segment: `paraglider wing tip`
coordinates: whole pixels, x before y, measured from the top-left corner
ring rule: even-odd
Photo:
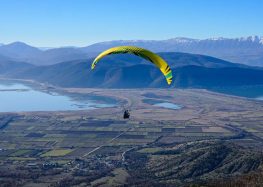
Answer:
[[[93,63],[92,62],[91,69],[93,70],[95,68],[95,64]]]
[[[172,77],[172,72],[170,71],[169,73],[165,75],[168,86],[169,85],[172,83],[173,75]]]

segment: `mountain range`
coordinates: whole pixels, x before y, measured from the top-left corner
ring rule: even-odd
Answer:
[[[36,65],[50,65],[68,61],[86,59],[94,57],[102,51],[114,46],[123,45],[132,45],[146,48],[155,52],[178,52],[207,55],[226,60],[227,61],[254,66],[263,66],[263,37],[257,36],[248,36],[250,37],[234,38],[220,38],[198,39],[193,39],[180,37],[166,40],[119,40],[97,43],[84,47],[74,47],[48,48],[39,48],[31,46],[21,42],[16,42],[5,45],[0,45],[0,58],[7,58],[14,61],[21,61]]]
[[[63,87],[88,87],[111,88],[127,88],[168,87],[164,78],[159,69],[150,63],[137,56],[125,54],[127,55],[116,55],[108,56],[101,60],[96,69],[93,72],[90,67],[93,59],[77,60],[68,61],[51,65],[42,66],[38,66],[23,62],[0,60],[0,76],[9,78],[30,79]],[[227,61],[208,56],[182,53],[163,52],[165,53],[157,53],[169,62],[174,76],[172,87],[181,88],[200,88],[213,89],[219,87],[256,86],[263,85],[263,69],[259,67],[253,67],[241,64],[232,63]]]

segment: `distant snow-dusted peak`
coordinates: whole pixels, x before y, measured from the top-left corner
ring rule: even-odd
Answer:
[[[170,41],[180,43],[188,43],[201,41],[199,39],[195,39],[183,37],[177,37],[175,38],[174,38],[166,40],[166,41]]]
[[[261,36],[250,36],[246,37],[241,37],[236,39],[239,41],[243,41],[244,43],[244,41],[249,42],[261,43],[262,44],[263,37]]]
[[[211,37],[213,38],[209,38],[206,40],[218,41],[227,40],[227,38],[221,37]]]
[[[205,39],[195,39],[183,37],[178,37],[166,40],[164,41],[168,41],[176,43],[187,43],[200,42],[204,41],[209,42],[209,41],[213,42],[222,41],[228,41],[235,40],[241,42],[253,42],[263,44],[263,37],[257,36],[249,36],[247,37],[233,38],[217,37],[213,37]]]

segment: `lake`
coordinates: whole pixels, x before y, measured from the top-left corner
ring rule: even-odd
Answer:
[[[170,109],[178,110],[182,108],[182,107],[183,106],[172,103],[161,100],[153,99],[143,99],[143,102],[154,106],[159,107]]]
[[[164,102],[162,103],[158,103],[153,105],[156,106],[164,108],[177,110],[183,108],[180,106],[172,103]]]
[[[8,81],[0,81],[0,112],[10,112],[33,111],[57,111],[80,110],[84,110],[100,108],[111,107],[116,106],[115,102],[104,100],[89,99],[85,99],[77,100],[76,97],[71,97],[66,95],[62,95],[57,93],[49,93],[42,91],[37,90],[31,87],[21,83],[17,83]]]

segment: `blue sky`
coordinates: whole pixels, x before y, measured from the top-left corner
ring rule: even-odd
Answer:
[[[236,37],[252,35],[263,35],[263,0],[0,0],[0,43],[8,43],[16,41],[22,41],[35,46],[44,46],[48,47],[63,46],[85,46],[96,42],[120,39],[152,39],[156,40],[177,37],[186,37],[202,39],[212,37]]]

